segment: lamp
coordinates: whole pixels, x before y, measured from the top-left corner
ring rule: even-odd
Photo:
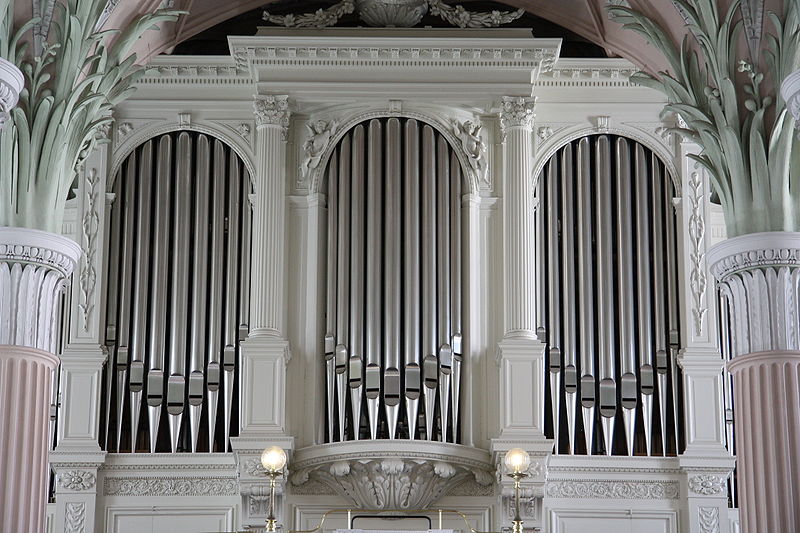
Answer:
[[[266,532],[271,533],[276,531],[276,517],[274,516],[275,504],[275,491],[277,478],[281,476],[287,461],[287,457],[285,451],[276,445],[263,450],[261,457],[261,463],[265,470],[270,480],[270,489],[269,504],[266,522]]]
[[[522,479],[528,476],[527,472],[530,465],[530,456],[526,451],[520,448],[513,448],[506,453],[504,461],[508,476],[514,480],[515,500],[515,515],[512,524],[512,533],[523,533],[523,522],[520,516],[520,508],[519,504],[520,498],[520,483]]]

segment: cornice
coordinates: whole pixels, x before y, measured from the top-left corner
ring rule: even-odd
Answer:
[[[231,56],[206,56],[196,57],[173,56],[155,58],[145,68],[144,75],[136,83],[140,85],[168,85],[172,84],[209,85],[245,85],[253,83],[253,79],[248,69],[239,67]]]

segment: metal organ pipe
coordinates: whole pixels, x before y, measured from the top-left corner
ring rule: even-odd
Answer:
[[[348,314],[347,295],[351,294],[352,301],[358,300],[358,282],[354,275],[351,283],[350,273],[351,258],[348,254],[349,249],[353,255],[352,265],[358,264],[359,243],[355,237],[351,244],[350,231],[351,190],[350,175],[351,156],[350,149],[350,139],[346,138],[341,147],[338,176],[338,219],[339,231],[337,277],[339,299],[336,311],[336,337],[335,370],[337,377],[337,403],[339,411],[338,427],[340,440],[345,440],[346,422],[345,416],[348,382],[348,365],[351,395],[357,391],[359,393],[357,401],[353,401],[352,407],[354,414],[360,407],[361,400],[360,396],[361,380],[360,362],[364,352],[360,333],[363,321],[363,313],[359,315],[356,305]],[[357,225],[364,218],[357,218],[360,206],[353,197],[352,214],[352,222]],[[361,190],[362,186],[355,182],[354,187]],[[358,429],[357,422],[354,430],[357,439]],[[357,366],[350,358],[357,358]]]
[[[171,305],[169,355],[169,376],[167,384],[167,411],[169,415],[170,440],[172,453],[176,452],[184,407],[186,352],[187,311],[186,306],[188,285],[177,280],[188,280],[190,252],[189,226],[190,218],[188,193],[191,189],[192,155],[190,134],[183,132],[178,136],[177,149],[177,170],[173,197],[172,258],[172,280],[170,294]]]
[[[336,283],[336,290],[328,287],[329,310],[334,308],[338,324],[344,314],[349,314],[351,411],[339,410],[340,422],[354,428],[353,434],[340,433],[342,439],[358,439],[361,403],[366,395],[367,412],[365,429],[371,438],[423,438],[457,442],[461,364],[463,357],[461,322],[461,182],[460,164],[446,140],[431,127],[412,119],[386,118],[360,124],[343,137],[328,164],[330,198],[338,198],[335,225],[332,221],[328,238],[329,254],[336,254],[336,271],[329,267],[329,284]],[[337,331],[336,359],[345,349]],[[349,297],[342,298],[342,285],[349,285]],[[352,180],[350,192],[343,191],[347,180]],[[327,410],[329,427],[335,414]],[[337,180],[329,179],[336,165]],[[336,438],[330,429],[329,440]]]
[[[592,437],[594,433],[596,401],[596,374],[594,361],[595,351],[595,330],[593,260],[592,234],[593,230],[592,217],[592,182],[590,153],[591,149],[588,138],[582,138],[577,147],[577,178],[578,188],[577,192],[578,238],[578,274],[580,329],[580,363],[582,376],[580,390],[586,450],[587,455],[592,453]]]
[[[360,425],[364,386],[364,359],[365,355],[364,334],[365,312],[364,308],[365,280],[364,274],[365,256],[365,244],[363,232],[366,209],[365,191],[366,185],[364,154],[366,147],[364,125],[359,125],[352,132],[352,147],[347,136],[342,142],[339,175],[343,188],[352,176],[352,204],[349,208],[351,215],[347,216],[344,187],[340,193],[340,241],[346,239],[350,243],[351,258],[345,271],[343,263],[339,262],[340,276],[349,276],[350,301],[341,293],[338,312],[345,313],[349,310],[350,324],[351,353],[349,361],[349,383],[351,395],[352,422],[354,439],[360,439]],[[339,255],[347,255],[347,249],[340,244]],[[342,434],[341,440],[346,440],[346,436]],[[350,190],[349,183],[346,190]]]
[[[395,438],[398,423],[401,379],[400,372],[400,347],[401,335],[400,331],[401,309],[401,248],[400,231],[401,209],[401,125],[397,118],[387,120],[386,138],[385,182],[386,182],[383,228],[384,252],[384,271],[385,275],[384,290],[383,351],[385,358],[385,367],[383,379],[384,387],[384,402],[386,411],[389,439]]]
[[[407,421],[410,440],[416,438],[422,379],[420,364],[422,359],[421,332],[421,277],[420,248],[420,162],[419,125],[416,120],[408,120],[405,125],[404,183],[403,222],[404,247],[403,252],[404,299],[403,303],[404,321],[406,328],[404,348],[405,370],[404,374]]]
[[[422,149],[423,158],[422,163],[422,305],[423,370],[425,409],[426,437],[429,441],[434,439],[434,414],[438,381],[437,335],[436,318],[436,259],[437,255],[435,229],[436,222],[435,213],[436,209],[435,180],[436,169],[435,152],[435,137],[433,128],[425,124],[423,128]]]
[[[562,340],[564,364],[564,374],[565,402],[569,444],[570,453],[574,453],[575,443],[575,428],[577,383],[576,352],[575,344],[577,332],[575,306],[575,244],[574,233],[575,229],[574,210],[574,185],[572,179],[562,180],[561,210],[563,219],[561,224],[562,244],[562,283],[563,303],[562,307],[564,335]],[[574,176],[572,145],[566,145],[561,157],[561,166],[563,174],[570,177]]]
[[[241,263],[249,254],[249,209],[245,207],[249,192],[247,173],[243,172],[241,162],[227,146],[202,134],[184,131],[165,134],[138,147],[124,162],[116,190],[119,201],[113,205],[112,218],[120,219],[110,227],[111,238],[120,241],[120,250],[109,270],[118,269],[107,294],[107,313],[117,313],[116,326],[107,332],[106,343],[117,343],[114,362],[107,370],[116,380],[105,402],[106,420],[116,420],[117,451],[125,451],[128,438],[135,453],[144,440],[150,451],[181,451],[183,441],[189,450],[225,451],[234,404],[236,354],[243,325],[246,335],[248,307],[240,307],[239,291],[249,287],[249,273]],[[216,398],[223,375],[225,379],[222,442],[216,439]],[[208,440],[198,438],[202,413],[208,413]],[[147,424],[139,423],[143,388],[147,393]],[[163,411],[167,412],[168,438],[159,439],[160,422]],[[188,407],[188,434],[182,437],[183,419]],[[130,419],[130,429],[123,431],[122,420]],[[130,362],[126,355],[130,337]]]
[[[192,295],[189,360],[189,391],[188,395],[190,422],[190,439],[192,453],[197,450],[205,382],[204,356],[206,336],[207,305],[207,293],[206,289],[208,265],[208,228],[207,217],[209,205],[209,192],[210,178],[209,174],[211,151],[208,138],[202,134],[197,140],[195,197]]]
[[[385,312],[382,300],[382,266],[383,247],[382,238],[383,182],[384,178],[381,166],[383,154],[383,128],[380,120],[374,119],[369,122],[368,136],[367,187],[367,211],[366,282],[366,345],[365,394],[367,398],[367,405],[370,435],[372,439],[377,438],[381,385],[381,376],[383,369],[381,353],[382,345],[381,315]]]
[[[336,385],[335,358],[336,348],[336,332],[337,316],[336,312],[337,292],[337,261],[329,256],[326,261],[327,267],[327,275],[326,298],[327,302],[326,315],[326,333],[324,343],[324,356],[326,368],[326,394],[327,428],[328,439],[333,440],[334,436]],[[337,250],[338,222],[338,150],[331,155],[330,164],[327,171],[328,191],[328,206],[327,229],[328,233],[327,246],[329,251]]]
[[[603,426],[604,454],[614,453],[615,422],[619,412],[624,423],[626,454],[634,455],[637,431],[635,414],[640,401],[643,407],[643,426],[647,455],[651,454],[654,431],[652,416],[655,372],[654,365],[658,367],[662,428],[662,437],[678,433],[677,420],[666,420],[668,403],[678,410],[677,378],[668,383],[667,376],[677,376],[673,353],[666,351],[666,331],[674,330],[669,339],[670,348],[677,347],[677,295],[675,291],[674,217],[667,198],[671,183],[657,157],[636,142],[613,135],[598,135],[577,140],[564,147],[548,162],[542,175],[546,213],[545,235],[539,240],[548,243],[544,251],[548,266],[545,278],[548,312],[545,328],[551,346],[563,349],[563,362],[551,357],[551,389],[555,434],[559,437],[560,399],[564,397],[571,453],[575,453],[574,440],[579,432],[568,419],[574,412],[569,368],[579,353],[580,393],[586,451],[592,454],[596,412],[599,406]],[[562,362],[565,377],[560,381],[552,378]],[[656,357],[654,346],[663,347]]]

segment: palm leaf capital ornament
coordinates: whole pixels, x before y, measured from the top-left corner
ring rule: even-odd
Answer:
[[[800,145],[794,130],[794,119],[779,91],[780,83],[800,67],[800,2],[786,0],[781,11],[764,12],[762,0],[733,0],[724,3],[717,0],[671,0],[686,22],[687,33],[681,43],[676,43],[659,23],[619,0],[608,6],[611,17],[625,28],[641,35],[664,54],[670,67],[669,71],[655,74],[640,73],[632,77],[632,81],[662,91],[669,99],[664,114],[674,113],[682,119],[676,132],[701,147],[703,152],[693,158],[699,166],[707,170],[723,208],[729,237],[751,233],[773,231],[800,231]]]
[[[158,9],[140,17],[121,30],[101,30],[102,22],[106,16],[107,0],[65,0],[61,1],[33,0],[40,5],[33,13],[42,15],[17,26],[14,22],[14,0],[0,0],[0,56],[19,67],[24,76],[25,88],[20,92],[18,106],[10,111],[10,120],[0,135],[0,226],[28,227],[58,233],[61,226],[67,193],[85,159],[97,143],[105,140],[97,133],[109,127],[113,108],[131,94],[133,83],[143,73],[131,48],[142,34],[162,23],[176,20],[182,12],[168,9]]]

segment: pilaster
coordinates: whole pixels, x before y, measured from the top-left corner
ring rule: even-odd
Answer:
[[[103,517],[97,515],[98,483],[98,470],[105,460],[105,452],[87,452],[77,453],[56,451],[51,454],[51,466],[55,474],[55,482],[56,506],[54,520],[54,531],[59,532],[71,533],[75,532],[88,533],[100,530],[96,525]]]

